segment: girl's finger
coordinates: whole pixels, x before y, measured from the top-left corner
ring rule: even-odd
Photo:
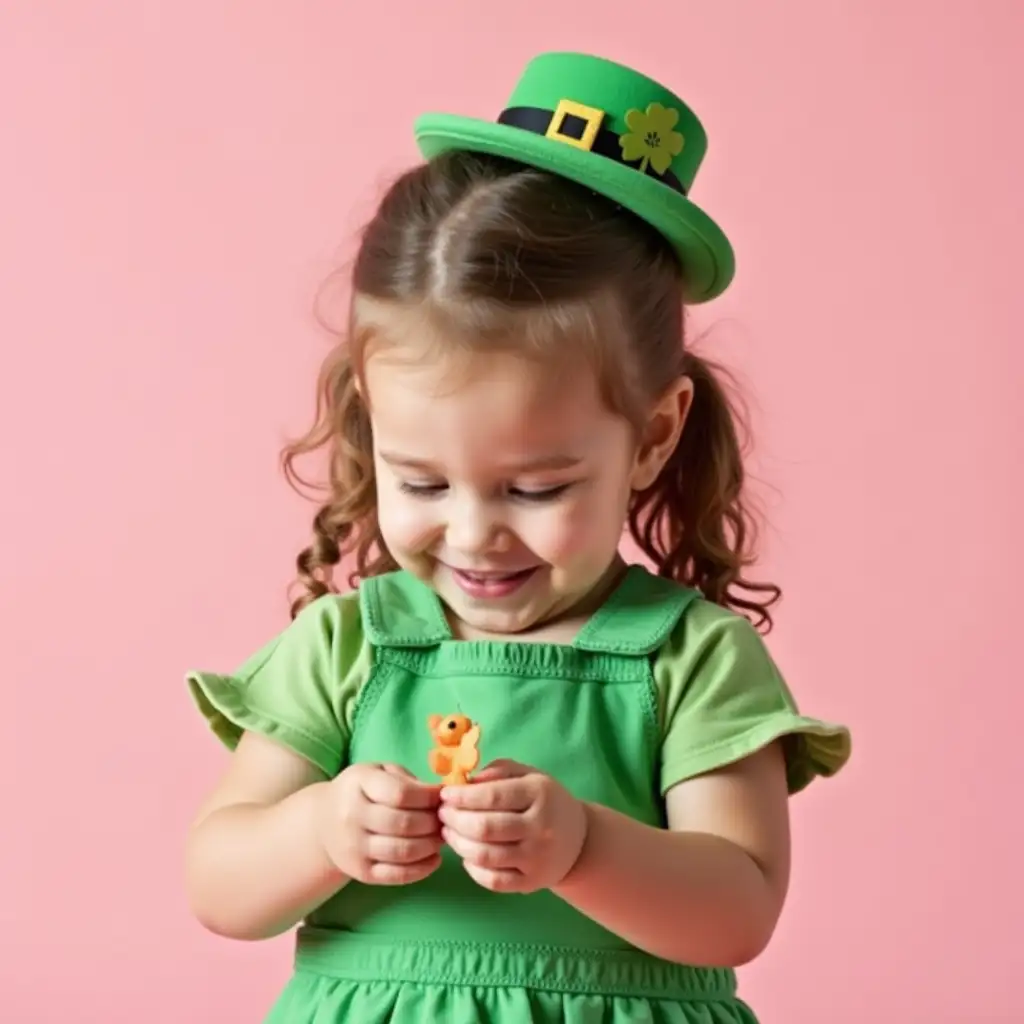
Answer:
[[[493,781],[475,781],[466,785],[445,787],[441,791],[441,799],[445,805],[469,810],[519,812],[527,810],[534,801],[535,791],[528,776],[520,776],[512,778],[504,778]]]
[[[533,887],[529,883],[527,877],[518,870],[497,870],[483,867],[470,863],[465,863],[465,871],[482,887],[495,892],[510,893],[523,893],[533,891]]]
[[[385,836],[408,837],[430,836],[438,834],[440,825],[436,810],[409,810],[368,802],[362,807],[361,824],[367,832]]]
[[[485,812],[461,809],[447,804],[441,807],[438,816],[441,822],[462,836],[479,842],[502,843],[519,842],[527,837],[528,822],[521,813],[509,812]]]
[[[477,772],[474,778],[474,782],[493,781],[499,779],[515,778],[534,773],[535,769],[531,767],[510,759],[498,759],[489,763]]]
[[[449,828],[444,827],[441,834],[444,840],[463,860],[466,865],[472,865],[493,870],[513,870],[518,868],[521,858],[520,844],[495,844],[481,843],[461,835]]]
[[[409,838],[370,834],[365,838],[364,855],[373,862],[407,866],[415,864],[438,855],[440,848],[440,837],[431,838],[425,837]]]
[[[414,810],[436,808],[439,803],[440,786],[434,785],[427,785],[412,777],[382,768],[367,773],[362,782],[363,793],[371,802],[397,808]]]
[[[366,879],[369,884],[394,886],[410,884],[423,880],[434,872],[441,864],[440,854],[407,866],[385,862],[374,862],[368,867]]]

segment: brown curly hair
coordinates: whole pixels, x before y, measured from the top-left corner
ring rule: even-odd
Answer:
[[[540,358],[576,344],[596,370],[607,404],[639,427],[649,406],[682,374],[694,381],[693,403],[678,446],[655,483],[632,497],[628,518],[630,534],[661,575],[699,589],[708,600],[744,613],[760,628],[771,629],[770,607],[782,596],[777,585],[749,580],[744,573],[754,560],[756,522],[745,494],[740,410],[731,399],[720,370],[685,348],[681,269],[673,252],[658,233],[614,204],[564,179],[499,158],[457,152],[414,168],[393,183],[362,235],[352,272],[348,323],[319,373],[315,419],[307,433],[286,446],[282,454],[284,473],[297,491],[314,485],[298,473],[297,460],[314,452],[327,455],[326,497],[313,520],[313,540],[297,557],[299,595],[292,605],[292,616],[316,598],[335,591],[333,569],[347,554],[355,557],[348,584],[397,568],[378,528],[370,417],[358,386],[366,344],[374,338],[373,309],[404,309],[443,327],[443,338],[476,351],[527,347]]]

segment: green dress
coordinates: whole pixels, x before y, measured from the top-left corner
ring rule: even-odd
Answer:
[[[195,672],[188,677],[192,695],[215,732],[230,748],[245,729],[260,732],[300,753],[331,777],[352,762],[392,761],[430,782],[428,715],[462,712],[482,724],[481,765],[498,758],[513,758],[554,776],[580,799],[598,802],[652,825],[665,826],[663,796],[672,785],[750,754],[777,738],[786,737],[790,790],[796,792],[818,775],[832,775],[850,755],[847,729],[801,716],[756,631],[746,620],[639,566],[631,566],[602,608],[593,615],[571,645],[453,639],[438,596],[401,571],[365,581],[355,593],[318,599],[232,676]],[[549,893],[497,894],[476,885],[449,849],[432,877],[405,887],[368,886],[353,881],[309,916],[297,932],[295,971],[267,1018],[268,1024],[543,1022],[571,1024],[752,1024],[757,1018],[737,996],[734,971],[673,965],[638,950]]]

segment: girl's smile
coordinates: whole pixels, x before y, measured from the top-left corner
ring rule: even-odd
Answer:
[[[512,596],[541,572],[538,567],[512,572],[473,572],[447,567],[452,574],[454,580],[470,597],[480,600],[496,600]]]

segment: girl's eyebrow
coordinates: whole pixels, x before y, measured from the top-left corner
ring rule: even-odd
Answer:
[[[528,459],[509,467],[509,470],[517,472],[538,472],[574,468],[584,461],[582,457],[569,454],[557,454]],[[393,466],[424,471],[436,470],[436,466],[428,461],[381,450],[380,455],[382,460]]]

